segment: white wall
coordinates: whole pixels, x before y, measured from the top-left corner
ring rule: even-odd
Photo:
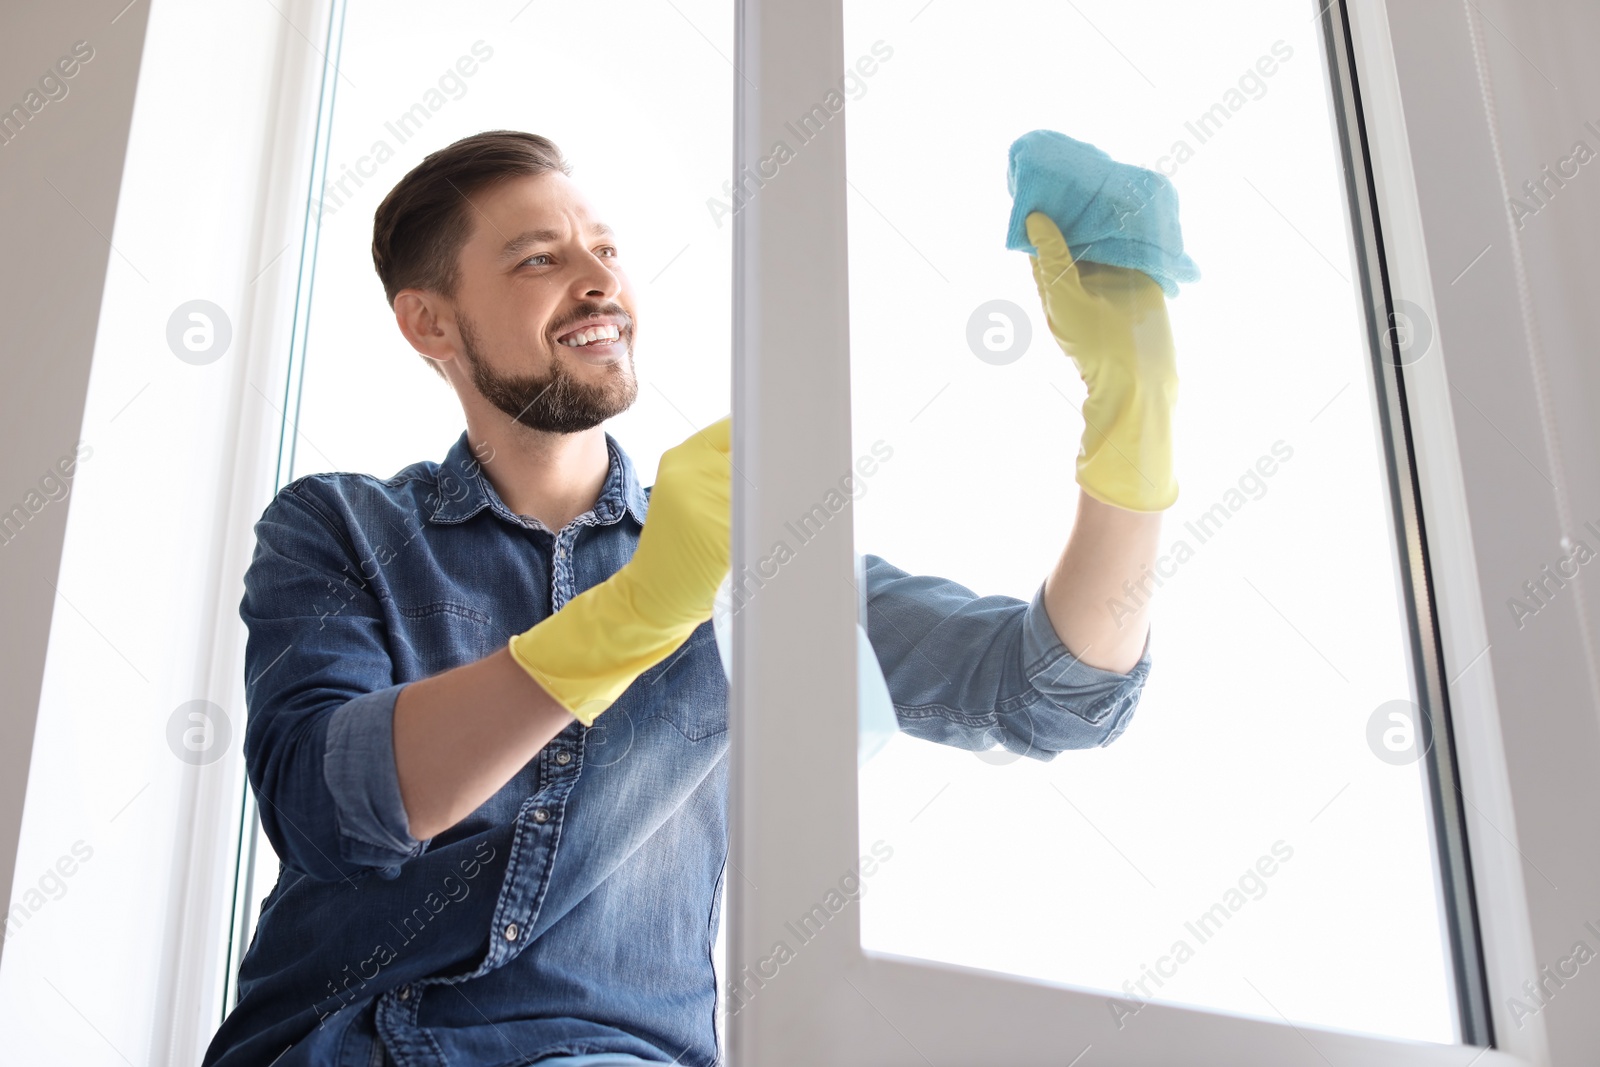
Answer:
[[[53,590],[72,498],[40,482],[62,457],[76,454],[108,260],[116,258],[106,239],[112,231],[149,6],[138,3],[123,13],[86,0],[64,0],[50,5],[9,5],[0,34],[0,107],[23,104],[27,93],[80,41],[90,57],[60,89],[49,83],[33,102],[49,101],[0,147],[0,203],[5,204],[5,254],[0,260],[0,316],[8,330],[6,386],[0,393],[0,513],[21,505],[29,518],[6,527],[0,543],[0,594],[7,606],[0,648],[0,676],[5,679],[4,713],[0,717],[0,909],[11,910],[14,875],[19,891],[36,882],[46,870],[15,866],[48,635],[55,609],[70,612]],[[71,840],[60,841],[58,853],[69,853]],[[0,943],[0,961],[9,948]]]

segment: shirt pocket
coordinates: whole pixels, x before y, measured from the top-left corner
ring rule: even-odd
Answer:
[[[492,618],[487,613],[458,601],[437,600],[418,604],[396,606],[396,679],[425,677],[481,659],[496,650]]]
[[[685,643],[637,679],[632,688],[647,716],[665,720],[687,739],[696,742],[719,736],[727,731],[727,680],[723,672],[712,623],[708,621],[696,629]]]

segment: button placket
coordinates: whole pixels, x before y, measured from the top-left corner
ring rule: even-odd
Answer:
[[[551,574],[552,582],[551,598],[552,610],[556,610],[573,597],[574,580],[572,562],[572,549],[574,540],[579,527],[575,525],[569,525],[556,536],[553,549]]]
[[[377,999],[374,1023],[380,1042],[391,1050],[400,1050],[402,1054],[414,1052],[413,1038],[420,1011],[422,987],[430,982],[425,979],[418,982],[408,983]]]
[[[536,919],[554,855],[553,841],[559,836],[559,815],[577,779],[572,775],[565,775],[551,785],[549,795],[525,807],[517,819],[518,831],[506,877],[506,888],[498,904],[491,935],[493,942],[479,973],[495,969],[523,950]],[[571,753],[566,751],[569,761],[575,762]]]

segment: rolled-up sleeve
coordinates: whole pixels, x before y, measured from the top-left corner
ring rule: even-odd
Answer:
[[[319,505],[303,479],[280,492],[255,526],[256,550],[245,577],[240,613],[248,629],[245,672],[248,713],[244,750],[249,779],[258,799],[262,826],[281,860],[292,869],[317,879],[332,880],[375,868],[388,876],[427,846],[410,836],[393,753],[392,714],[401,685],[395,683],[380,604],[361,574],[360,562],[332,512]]]
[[[1149,638],[1139,660],[1125,675],[1084,664],[1062,643],[1045,609],[1042,580],[1030,602],[1011,596],[981,596],[949,579],[908,573],[871,554],[863,556],[869,635],[886,680],[901,730],[920,738],[978,752],[999,745],[1009,751],[1047,762],[1064,750],[1105,746],[1125,732],[1137,704],[1150,668]]]

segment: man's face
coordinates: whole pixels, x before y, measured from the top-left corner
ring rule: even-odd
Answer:
[[[511,179],[472,196],[473,233],[459,253],[459,283],[454,307],[465,366],[478,392],[508,416],[538,431],[569,434],[589,429],[627,409],[638,395],[633,360],[635,309],[632,287],[621,264],[617,242],[567,175],[550,173],[538,177]],[[569,343],[586,336],[595,339],[580,347]]]

